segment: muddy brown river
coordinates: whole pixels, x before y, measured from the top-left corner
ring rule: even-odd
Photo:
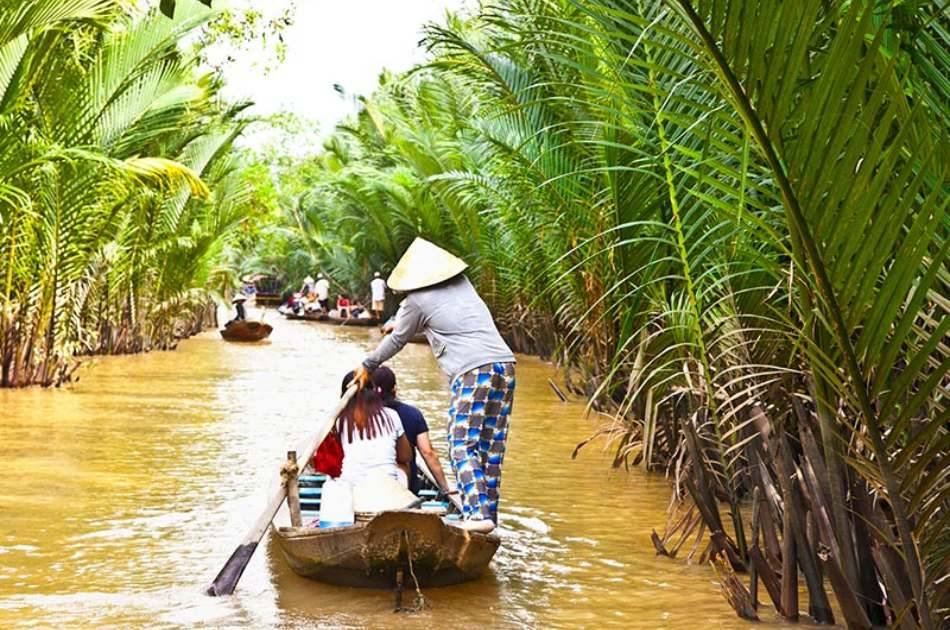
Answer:
[[[80,371],[81,381],[61,390],[0,391],[0,628],[23,627],[204,628],[440,628],[444,627],[549,628],[747,628],[724,602],[710,568],[656,556],[649,539],[651,528],[662,528],[669,496],[668,482],[658,476],[612,471],[604,447],[590,444],[575,461],[570,456],[575,445],[595,429],[580,403],[560,403],[546,382],[553,374],[552,366],[531,357],[519,357],[517,390],[503,481],[501,524],[502,545],[486,576],[471,584],[424,591],[432,607],[418,614],[394,614],[391,593],[329,586],[301,578],[290,572],[273,541],[264,540],[232,598],[209,598],[201,593],[258,514],[268,487],[288,449],[299,443],[315,420],[332,408],[341,377],[379,340],[377,331],[279,320],[272,310],[267,319],[276,326],[270,341],[257,345],[226,344],[214,330],[182,343],[177,351],[100,359]],[[440,449],[443,445],[445,382],[426,346],[410,345],[394,361],[401,397],[424,410]],[[768,625],[781,625],[765,611]]]

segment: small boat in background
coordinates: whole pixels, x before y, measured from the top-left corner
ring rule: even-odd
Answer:
[[[341,318],[333,315],[329,315],[325,318],[327,322],[343,326],[366,327],[376,326],[378,324],[378,320],[374,318],[361,318],[357,317]]]
[[[267,293],[258,291],[255,295],[256,304],[263,306],[278,306],[281,302],[281,295],[277,293]]]
[[[243,320],[232,323],[219,331],[221,335],[226,341],[248,342],[259,341],[268,337],[274,329],[268,324],[261,322]]]
[[[283,313],[285,318],[289,320],[319,321],[323,321],[327,320],[327,315],[322,311],[317,311],[296,313],[289,310]]]
[[[253,287],[253,293],[255,297],[255,304],[262,306],[278,306],[281,302],[281,292],[286,282],[284,278],[263,274],[255,274],[242,277],[242,281],[247,286]]]

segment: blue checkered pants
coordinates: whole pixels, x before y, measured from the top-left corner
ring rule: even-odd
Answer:
[[[448,440],[451,462],[462,501],[464,518],[475,520],[490,519],[497,523],[497,516],[502,465],[505,452],[509,417],[511,410],[515,385],[514,363],[490,363],[457,376],[451,384],[451,401],[448,413]]]

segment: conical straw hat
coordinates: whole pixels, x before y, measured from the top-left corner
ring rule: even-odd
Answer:
[[[387,475],[375,471],[353,486],[353,508],[356,513],[375,513],[390,510],[404,509],[418,498],[407,489],[405,485]]]
[[[434,285],[451,278],[463,272],[468,266],[464,261],[443,249],[424,239],[417,237],[402,256],[387,281],[388,286],[395,291],[410,291]]]

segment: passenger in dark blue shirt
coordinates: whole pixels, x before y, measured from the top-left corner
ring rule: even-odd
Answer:
[[[437,483],[443,490],[448,491],[448,487],[442,466],[433,448],[428,434],[429,429],[421,411],[415,407],[399,400],[396,395],[396,378],[392,370],[385,366],[381,366],[373,371],[372,378],[374,386],[383,399],[386,406],[396,411],[401,419],[405,434],[413,448],[413,455],[410,465],[409,489],[415,493],[418,492],[420,483],[415,454],[416,449],[422,457]]]

